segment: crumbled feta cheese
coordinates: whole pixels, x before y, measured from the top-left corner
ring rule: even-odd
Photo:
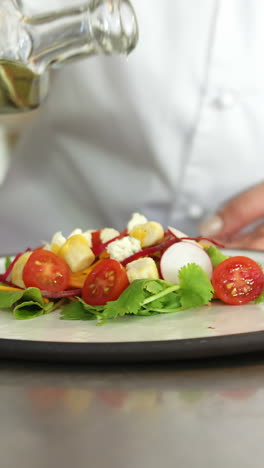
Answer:
[[[100,235],[100,240],[103,242],[101,243],[105,243],[118,236],[119,236],[120,232],[112,228],[105,228],[101,230]]]
[[[135,253],[139,252],[141,249],[141,245],[139,240],[135,238],[128,236],[125,237],[114,241],[109,244],[106,249],[110,256],[110,258],[114,259],[121,262],[122,261]]]
[[[77,228],[75,229],[68,235],[68,239],[73,236],[76,235],[84,234],[82,233],[82,229],[78,228]]]
[[[51,245],[55,244],[56,245],[59,247],[60,247],[66,242],[66,238],[62,235],[62,232],[58,232],[54,234],[51,241]]]
[[[88,230],[83,232],[82,233],[82,234],[88,242],[89,246],[92,247],[92,233],[96,231],[92,230]]]
[[[144,215],[142,215],[139,213],[133,213],[131,218],[127,225],[128,234],[136,225],[139,225],[147,223],[148,220],[147,219]]]

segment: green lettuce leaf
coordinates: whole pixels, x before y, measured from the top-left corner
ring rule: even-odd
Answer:
[[[9,256],[5,258],[5,271],[7,271],[7,270],[11,264],[12,262],[12,260],[10,256]]]
[[[1,309],[10,308],[19,300],[23,297],[23,291],[0,291],[0,307]]]
[[[263,302],[264,302],[264,289],[261,294],[256,298],[254,302],[255,304],[259,304]]]
[[[206,251],[210,258],[212,262],[213,268],[214,268],[220,263],[228,258],[230,258],[229,257],[225,255],[215,246],[209,246],[211,247],[206,247],[204,250]]]
[[[18,319],[27,319],[36,317],[51,312],[58,305],[51,302],[46,303],[42,298],[41,291],[37,288],[32,287],[21,291],[0,291],[0,309],[12,309],[14,316]]]

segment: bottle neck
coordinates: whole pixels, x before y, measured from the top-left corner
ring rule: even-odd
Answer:
[[[36,73],[41,74],[49,67],[58,67],[66,62],[85,57],[103,54],[127,54],[134,49],[138,39],[138,31],[136,19],[134,12],[128,0],[94,0],[89,2],[88,6],[65,10],[44,16],[31,18],[23,17],[26,31],[31,40],[32,45],[28,62],[29,67]]]

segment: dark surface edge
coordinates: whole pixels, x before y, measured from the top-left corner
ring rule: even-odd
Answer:
[[[199,359],[241,354],[245,354],[264,351],[264,331],[253,332],[221,336],[205,338],[196,338],[179,340],[114,343],[82,343],[52,342],[21,340],[0,339],[0,359],[7,359],[32,361],[74,363],[87,363],[91,364],[106,363],[138,363],[168,361],[188,360]]]

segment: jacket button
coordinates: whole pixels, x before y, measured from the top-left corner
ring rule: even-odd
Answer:
[[[231,108],[236,104],[238,97],[237,93],[235,91],[229,90],[224,90],[220,92],[219,93],[214,100],[214,103],[217,108],[222,109],[226,109]]]
[[[196,204],[192,204],[188,207],[187,211],[190,218],[194,219],[198,219],[202,217],[204,213],[204,211],[202,207],[200,205]]]

